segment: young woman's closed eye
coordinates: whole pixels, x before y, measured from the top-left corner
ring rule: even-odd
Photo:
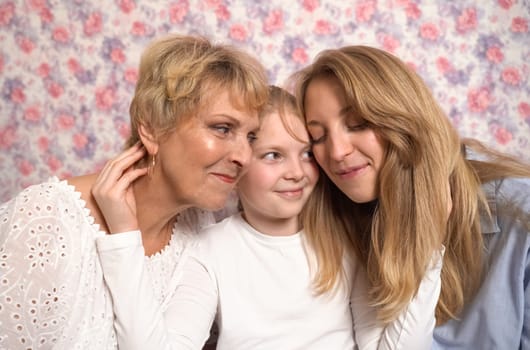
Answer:
[[[369,126],[369,125],[366,121],[362,121],[360,122],[353,122],[346,125],[348,131],[351,132],[355,132],[362,131],[368,128]]]

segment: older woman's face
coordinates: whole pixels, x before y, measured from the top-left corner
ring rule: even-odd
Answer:
[[[259,128],[259,121],[257,112],[252,112],[239,110],[231,103],[229,93],[225,91],[215,95],[214,100],[196,115],[185,121],[161,143],[158,155],[158,161],[160,165],[157,169],[161,174],[165,187],[175,197],[174,201],[182,205],[191,206],[209,210],[215,210],[223,207],[228,196],[241,176],[251,158],[252,151],[250,145],[250,141]]]
[[[373,130],[367,126],[364,120],[353,114],[346,102],[345,95],[336,77],[319,77],[309,83],[305,96],[305,107],[307,125],[313,144],[313,152],[316,160],[336,186],[353,201],[357,203],[365,203],[377,199],[378,189],[378,178],[384,155],[384,146]]]

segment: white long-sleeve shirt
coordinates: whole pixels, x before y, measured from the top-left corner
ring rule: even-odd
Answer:
[[[139,231],[98,238],[98,248],[106,280],[111,291],[117,296],[126,295],[130,297],[117,297],[114,304],[118,342],[121,349],[200,349],[208,337],[210,328],[217,314],[220,333],[217,349],[386,349],[429,349],[432,339],[432,332],[435,324],[434,313],[440,290],[441,257],[435,257],[433,266],[428,271],[415,298],[397,320],[384,327],[377,322],[375,309],[368,306],[368,283],[362,268],[357,264],[345,263],[345,282],[332,293],[316,296],[311,287],[312,277],[308,261],[313,255],[303,243],[303,232],[288,237],[275,237],[261,234],[248,225],[240,215],[235,215],[207,228],[198,237],[198,245],[181,257],[182,264],[177,288],[165,312],[161,311],[156,301],[149,296],[148,275],[129,271],[142,271],[143,261],[140,257]],[[130,290],[137,290],[137,296],[132,296]]]
[[[99,229],[76,188],[54,177],[50,181],[28,187],[11,200],[0,205],[0,349],[117,349],[112,299],[121,298],[135,301],[139,296],[126,280],[127,289],[119,295],[107,288],[96,246],[96,237],[107,237],[106,233]],[[127,277],[127,275],[144,276],[144,288],[149,290],[149,297],[161,312],[165,312],[166,305],[170,302],[177,282],[181,252],[186,251],[189,242],[193,242],[197,232],[200,228],[214,222],[213,214],[207,212],[191,209],[182,213],[173,229],[170,244],[157,254],[146,257],[140,240],[133,239],[132,257],[127,257],[136,263],[137,270],[125,268],[118,277]],[[136,318],[142,317],[140,313],[133,312]],[[133,279],[133,284],[140,281]]]

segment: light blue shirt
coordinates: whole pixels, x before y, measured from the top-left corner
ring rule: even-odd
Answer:
[[[486,193],[492,214],[491,220],[486,216],[482,217],[481,223],[486,247],[486,273],[481,287],[473,301],[468,304],[457,320],[451,320],[443,325],[435,328],[434,333],[433,349],[443,349],[482,350],[495,349],[504,350],[519,349],[526,350],[530,349],[530,234],[529,230],[530,220],[530,179],[514,179],[510,178],[485,184],[484,189]],[[509,213],[514,207],[519,208],[518,219]]]

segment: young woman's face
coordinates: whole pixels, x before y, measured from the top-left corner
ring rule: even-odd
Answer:
[[[346,102],[342,87],[336,77],[320,77],[311,81],[307,88],[304,105],[308,130],[313,144],[313,152],[317,161],[336,186],[353,201],[357,203],[365,203],[376,199],[378,194],[378,177],[384,155],[384,146],[380,139],[361,117],[354,115]]]
[[[174,131],[160,143],[157,162],[161,165],[156,168],[165,185],[160,188],[174,196],[173,200],[180,205],[196,207],[209,210],[215,210],[223,207],[226,200],[240,178],[249,162],[252,152],[250,143],[259,127],[259,121],[257,112],[249,112],[236,109],[231,102],[229,93],[225,91],[215,96],[211,104],[194,116],[185,121]]]
[[[240,200],[243,206],[246,219],[250,224],[263,233],[274,235],[294,234],[298,231],[298,216],[318,180],[318,170],[311,153],[309,138],[303,122],[294,115],[287,112],[285,116],[291,130],[299,140],[295,139],[286,129],[278,113],[272,113],[263,118],[257,140],[253,143],[253,155],[246,174],[242,177],[237,187]]]

